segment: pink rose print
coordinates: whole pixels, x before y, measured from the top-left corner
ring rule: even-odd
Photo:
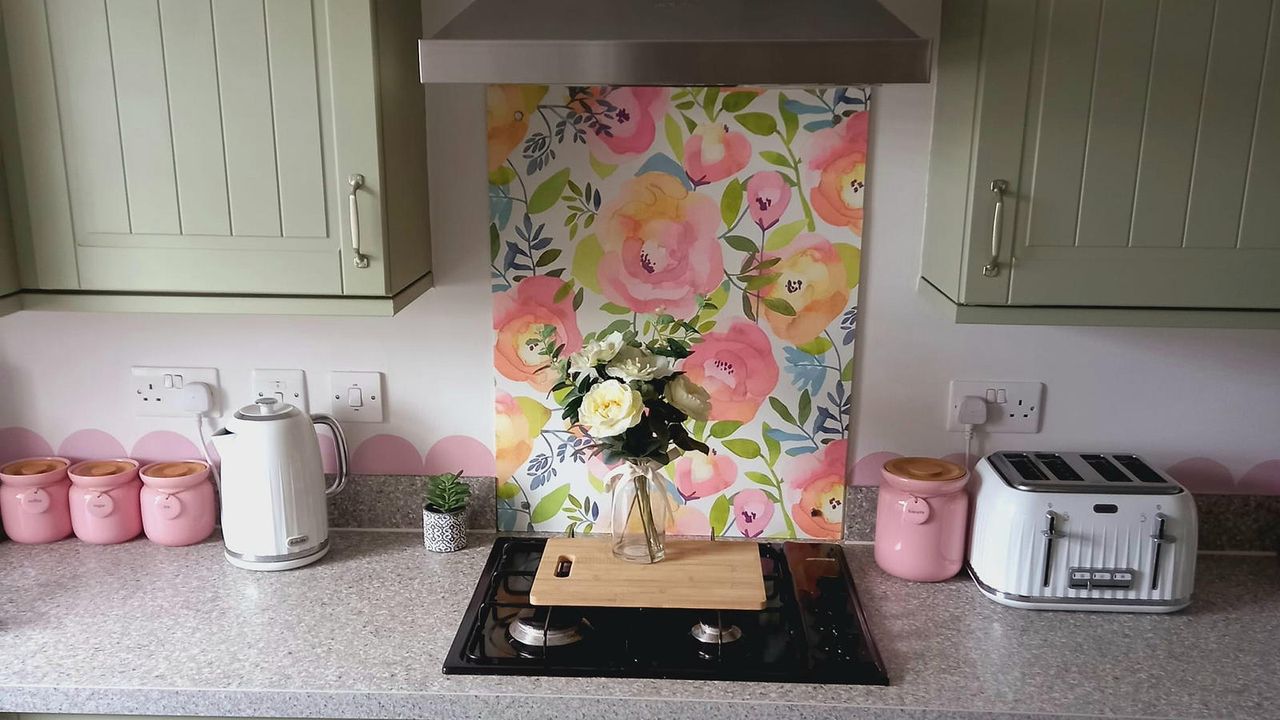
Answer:
[[[773,516],[775,509],[773,501],[761,489],[748,489],[737,493],[733,499],[733,511],[738,530],[745,537],[758,537],[764,532]]]
[[[541,392],[548,392],[556,381],[556,372],[547,367],[547,358],[540,354],[543,342],[540,336],[543,328],[549,326],[553,328],[556,341],[565,345],[565,355],[575,352],[582,346],[582,337],[572,305],[572,292],[558,302],[554,299],[556,292],[566,283],[558,278],[547,276],[533,276],[518,283],[513,287],[493,297],[494,326],[497,336],[494,351],[495,368],[506,378],[520,382],[525,382]]]
[[[819,234],[806,233],[798,236],[786,249],[782,256],[766,254],[766,258],[780,257],[780,261],[770,272],[778,274],[778,279],[760,290],[763,297],[785,300],[795,311],[795,315],[783,315],[764,306],[762,314],[777,337],[797,345],[809,342],[819,336],[846,307],[850,291],[847,284],[847,274],[843,260],[833,245]]]
[[[676,460],[674,471],[676,489],[685,500],[689,501],[709,497],[731,487],[737,476],[737,469],[733,460],[724,454],[707,454],[695,451],[687,453]]]
[[[769,229],[778,223],[788,207],[791,197],[791,189],[781,174],[775,171],[762,171],[753,175],[746,184],[746,192],[749,212],[752,219],[762,231]]]
[[[672,515],[667,531],[677,535],[699,536],[704,538],[710,535],[711,529],[707,515],[689,505],[683,505],[678,507]]]
[[[791,508],[791,514],[795,522],[807,535],[815,538],[838,539],[841,534],[843,516],[842,507],[844,494],[847,440],[841,439],[826,445],[814,453],[800,456],[791,462],[785,477],[791,490],[799,496]]]
[[[510,479],[520,468],[528,458],[532,450],[531,430],[527,417],[514,398],[508,393],[498,390],[495,394],[496,421],[495,426],[495,457],[497,478],[500,482]]]
[[[693,353],[684,361],[683,368],[689,379],[705,388],[711,397],[710,420],[732,420],[744,423],[750,421],[778,383],[779,371],[769,339],[757,325],[744,319],[737,319],[725,330],[703,334],[701,343],[695,344]]]
[[[811,187],[810,196],[814,210],[825,222],[838,227],[848,227],[860,235],[862,231],[864,195],[866,172],[868,125],[868,113],[859,111],[834,127],[819,131],[812,136],[807,153],[807,166],[814,177],[807,184]]]
[[[593,88],[593,94],[598,99],[589,102],[585,112],[599,113],[601,109],[599,101],[606,100],[616,108],[613,121],[604,121],[609,127],[608,131],[599,133],[589,129],[586,133],[587,147],[597,160],[610,164],[617,165],[643,154],[653,145],[656,135],[656,123],[664,115],[667,102],[667,90],[659,87],[624,87],[620,88]]]
[[[737,131],[730,131],[727,125],[710,123],[698,127],[685,143],[683,151],[685,172],[695,187],[717,182],[736,174],[745,168],[751,157],[751,147],[746,135]]]
[[[690,193],[678,179],[666,173],[650,172],[625,181],[618,193],[600,209],[599,240],[603,252],[597,271],[602,294],[610,301],[640,313],[666,312],[679,317],[691,316],[696,310],[696,296],[710,294],[721,282],[723,275],[723,256],[717,233],[720,217],[717,203],[707,197]]]

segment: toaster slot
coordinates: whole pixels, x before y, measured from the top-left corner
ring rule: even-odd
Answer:
[[[1131,478],[1105,456],[1097,454],[1084,454],[1080,456],[1085,462],[1108,482],[1123,482],[1127,483],[1132,482]]]
[[[1039,453],[1034,456],[1054,479],[1061,481],[1076,482],[1083,482],[1084,478],[1071,467],[1067,461],[1058,454],[1050,453]]]
[[[1026,481],[1044,481],[1048,479],[1045,476],[1030,458],[1026,454],[1018,453],[1006,453],[1005,458],[1022,479]]]
[[[1131,455],[1114,455],[1113,459],[1140,481],[1146,483],[1164,483],[1167,481],[1163,477],[1138,457]]]

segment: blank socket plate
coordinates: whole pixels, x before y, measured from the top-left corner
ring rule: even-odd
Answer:
[[[954,380],[951,382],[947,415],[947,425],[949,431],[964,431],[963,427],[955,420],[961,399],[971,394],[987,399],[988,409],[988,421],[979,428],[984,433],[1040,433],[1044,386],[1041,382],[981,381],[964,381]]]
[[[255,369],[252,374],[252,387],[255,399],[274,397],[298,408],[305,413],[310,412],[304,371],[300,370]]]
[[[384,402],[381,372],[332,371],[330,375],[330,391],[331,415],[336,419],[343,422],[384,422]]]
[[[219,415],[217,404],[219,383],[217,370],[212,368],[145,367],[131,367],[131,395],[135,417],[193,417],[192,413],[183,411],[179,400],[184,384],[191,382],[202,382],[212,386],[213,406],[206,415],[214,417]]]

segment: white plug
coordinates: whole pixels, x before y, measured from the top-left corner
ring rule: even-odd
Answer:
[[[983,397],[971,395],[963,398],[960,403],[957,413],[957,421],[971,432],[973,426],[986,424],[988,417],[988,404]]]
[[[182,387],[179,401],[179,405],[183,412],[191,413],[195,418],[201,453],[212,473],[216,487],[220,488],[220,479],[219,470],[210,457],[204,432],[203,416],[213,409],[213,401],[212,388],[209,384],[201,382],[189,382]]]
[[[974,432],[974,427],[985,424],[988,419],[988,404],[984,397],[971,395],[962,398],[957,411],[957,420],[964,428],[966,442],[965,453],[965,470],[969,470],[973,436]]]
[[[202,416],[213,408],[212,388],[209,384],[201,382],[189,382],[182,387],[179,401],[179,405],[183,412],[195,415]]]

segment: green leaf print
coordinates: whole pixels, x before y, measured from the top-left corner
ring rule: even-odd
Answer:
[[[759,445],[754,441],[747,439],[730,439],[723,442],[724,447],[737,456],[746,459],[752,459],[760,456],[761,452]]]
[[[793,306],[785,300],[780,298],[765,298],[764,303],[770,310],[781,315],[789,317],[794,317],[797,313]]]
[[[721,536],[725,531],[728,524],[730,512],[730,503],[727,495],[721,494],[714,502],[709,513],[708,518],[714,536]]]
[[[537,502],[531,514],[530,521],[536,524],[550,520],[560,513],[570,492],[570,485],[567,483],[552,490]]]
[[[773,116],[766,113],[758,112],[735,114],[735,119],[746,129],[752,133],[761,136],[768,136],[774,134],[777,130],[777,123]]]
[[[666,139],[672,151],[674,158],[679,162],[683,163],[683,133],[674,117],[670,115],[664,115],[664,131]]]
[[[713,424],[710,429],[710,433],[713,437],[718,439],[728,437],[738,430],[742,426],[742,422],[725,420],[726,421],[719,421]]]
[[[758,97],[758,93],[747,91],[738,91],[727,94],[724,99],[722,105],[722,109],[727,112],[736,113],[743,110],[753,102]]]
[[[741,181],[735,178],[727,184],[720,200],[720,210],[722,219],[726,227],[732,228],[741,210],[744,192],[744,187]]]
[[[556,205],[565,189],[570,177],[570,168],[564,168],[545,180],[535,189],[528,202],[528,213],[533,214],[544,212]]]
[[[778,226],[772,230],[765,242],[765,250],[771,252],[779,250],[790,244],[800,232],[804,230],[806,226],[806,220],[798,220],[793,222]]]

